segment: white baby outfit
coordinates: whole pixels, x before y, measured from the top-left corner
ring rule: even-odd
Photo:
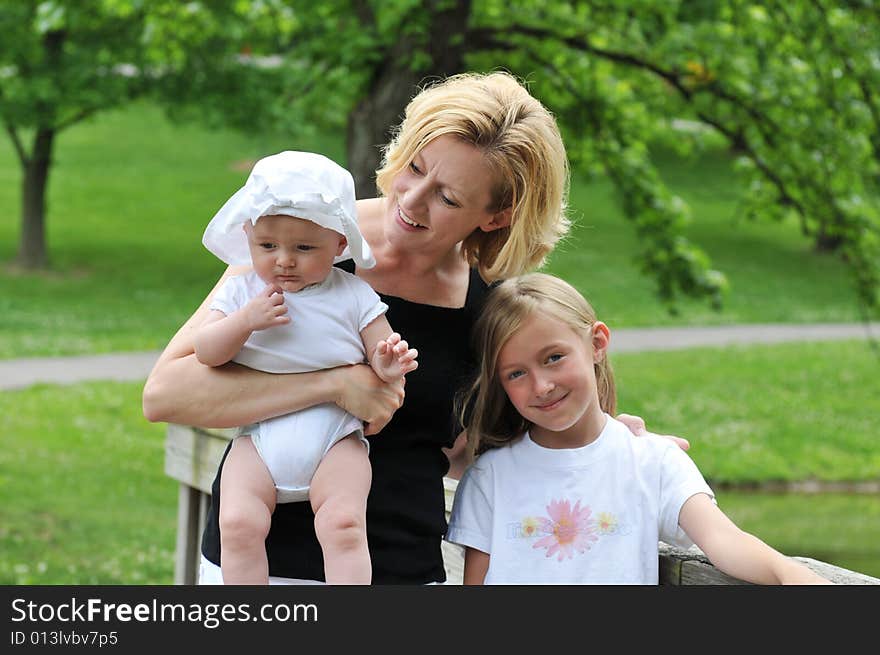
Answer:
[[[284,215],[309,220],[346,237],[347,249],[336,261],[353,259],[359,268],[372,268],[376,262],[358,227],[353,180],[349,172],[324,156],[314,153],[286,151],[258,160],[245,183],[219,210],[205,230],[202,244],[226,263],[235,265],[250,264],[250,252],[242,226],[246,221],[255,224],[261,216]],[[283,296],[292,323],[253,332],[233,361],[258,370],[274,373],[300,373],[367,361],[360,331],[388,309],[368,284],[353,275],[334,267],[323,282]],[[330,402],[240,428],[239,434],[249,434],[275,481],[278,503],[307,501],[311,478],[324,455],[341,438],[356,432],[368,448],[361,421]],[[244,306],[267,286],[254,272],[228,278],[215,295],[209,307],[228,315]]]
[[[366,282],[338,268],[334,268],[324,281],[294,293],[284,292],[284,299],[292,322],[264,330],[253,332],[233,361],[258,370],[274,373],[299,373],[364,362],[366,357],[360,331],[388,309]],[[250,434],[254,444],[275,481],[278,502],[294,502],[307,500],[311,478],[324,455],[338,440],[352,433],[359,433],[365,444],[361,421],[332,403],[326,403],[241,428],[241,434]],[[244,306],[265,288],[265,284],[253,271],[243,275],[228,278],[215,295],[210,307],[228,315]]]
[[[624,424],[608,416],[604,429],[594,442],[577,449],[549,449],[536,444],[527,433],[509,446],[486,452],[466,471],[458,485],[446,539],[490,554],[490,564],[484,584],[658,584],[658,540],[688,548],[692,543],[677,523],[680,510],[687,499],[698,493],[713,494],[692,460],[671,441],[654,435],[634,437]]]

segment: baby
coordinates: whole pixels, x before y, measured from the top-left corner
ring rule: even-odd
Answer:
[[[228,264],[251,264],[252,271],[227,278],[213,298],[209,315],[195,336],[195,353],[201,363],[215,367],[233,361],[255,369],[275,373],[299,373],[368,361],[381,380],[392,381],[417,368],[417,352],[392,331],[385,314],[387,307],[367,283],[333,265],[348,253],[360,268],[374,267],[375,260],[357,225],[353,179],[346,170],[319,154],[287,151],[258,160],[244,186],[226,202],[207,227],[203,239],[205,246]],[[265,543],[276,502],[310,501],[315,514],[315,530],[323,551],[327,583],[368,584],[372,577],[365,525],[366,501],[372,479],[362,422],[330,402],[241,428],[222,465],[220,514],[221,568],[225,584],[267,584],[269,575]]]

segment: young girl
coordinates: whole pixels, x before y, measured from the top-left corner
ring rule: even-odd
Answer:
[[[783,556],[753,536],[738,529],[715,505],[712,492],[689,457],[671,441],[651,436],[633,439],[625,426],[610,416],[615,410],[615,387],[607,355],[610,333],[583,297],[565,281],[537,273],[510,279],[493,290],[475,327],[475,344],[482,357],[478,378],[462,402],[472,455],[483,453],[464,474],[456,494],[446,540],[466,546],[464,584],[551,584],[555,583],[656,584],[658,580],[658,540],[687,547],[693,540],[719,569],[737,578],[766,584],[827,582],[802,565]]]
[[[366,282],[333,266],[347,247],[358,266],[369,268],[375,261],[357,226],[353,180],[347,171],[321,155],[288,151],[259,160],[244,185],[220,210],[205,230],[204,245],[227,263],[252,263],[252,272],[228,278],[211,301],[211,311],[195,335],[195,354],[201,363],[217,367],[231,360],[270,373],[296,373],[369,361],[376,374],[387,383],[417,368],[417,352],[392,331],[384,314],[388,308]],[[362,422],[333,404],[323,404],[242,428],[223,466],[220,518],[223,581],[228,584],[268,583],[268,567],[265,544],[276,502],[310,501],[315,514],[315,530],[323,552],[327,583],[370,583],[371,567],[365,528],[366,503],[372,476]]]

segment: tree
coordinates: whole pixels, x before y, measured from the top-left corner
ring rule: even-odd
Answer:
[[[234,58],[240,42],[235,36],[253,15],[248,8],[232,2],[217,2],[209,11],[197,3],[181,3],[157,0],[100,0],[85,2],[74,0],[5,0],[0,6],[0,119],[22,166],[22,228],[17,260],[21,266],[31,269],[47,266],[45,230],[46,216],[46,194],[56,137],[61,131],[101,111],[121,105],[143,95],[171,86],[185,74],[188,58],[213,48],[220,66]],[[186,43],[186,50],[179,48],[181,41],[163,41],[162,36],[172,27]]]
[[[680,293],[719,301],[726,285],[723,275],[711,269],[708,257],[683,236],[689,208],[665,187],[651,160],[651,145],[664,141],[682,149],[699,148],[706,134],[721,135],[737,154],[749,188],[744,214],[756,219],[796,218],[804,235],[823,249],[836,249],[851,266],[860,298],[870,313],[880,308],[880,65],[880,14],[873,0],[589,0],[537,3],[527,0],[356,0],[185,3],[105,0],[98,4],[103,17],[144,13],[149,17],[139,42],[150,47],[106,46],[103,75],[92,73],[87,90],[122,80],[105,72],[116,62],[131,62],[154,75],[126,78],[126,98],[150,84],[172,109],[196,103],[209,118],[244,126],[262,120],[296,131],[307,125],[346,130],[350,165],[361,197],[375,194],[373,176],[390,128],[398,124],[406,102],[425,81],[463,70],[504,68],[529,81],[531,89],[560,119],[571,160],[578,166],[607,175],[617,185],[623,207],[639,235],[644,270],[657,280],[659,295],[672,306]],[[8,130],[48,112],[33,109],[59,101],[52,90],[72,83],[49,75],[28,77],[16,94],[7,90],[9,76],[0,78],[0,113]],[[48,29],[0,45],[0,65],[21,70],[38,49],[41,75],[52,60]],[[67,17],[99,11],[73,8],[80,3],[44,2],[37,11],[21,0],[0,11],[0,27],[54,25],[38,18],[63,5]],[[685,134],[670,127],[683,118],[703,127]],[[65,41],[62,56],[80,51]],[[10,104],[8,98],[20,95],[32,101]]]
[[[577,165],[607,174],[618,187],[623,206],[639,234],[645,271],[657,279],[659,295],[671,304],[680,293],[720,301],[725,277],[710,268],[708,258],[682,235],[689,217],[687,205],[665,187],[651,160],[650,145],[665,140],[680,148],[698,148],[707,133],[723,136],[735,152],[750,187],[744,214],[755,219],[797,218],[803,233],[821,248],[838,250],[851,266],[860,297],[869,312],[880,307],[880,218],[877,187],[880,170],[880,14],[872,0],[801,0],[797,2],[778,0],[598,0],[537,3],[527,0],[339,0],[312,4],[264,1],[292,17],[287,41],[274,44],[288,71],[287,92],[281,93],[286,119],[347,128],[348,158],[362,197],[375,193],[373,176],[390,128],[398,123],[407,100],[427,81],[459,70],[504,68],[530,81],[531,88],[560,118],[571,158]],[[670,128],[677,119],[687,119],[705,128],[685,134]]]

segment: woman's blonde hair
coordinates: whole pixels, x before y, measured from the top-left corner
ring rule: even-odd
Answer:
[[[383,163],[377,174],[377,185],[382,195],[389,195],[393,178],[410,164],[424,146],[441,135],[451,134],[480,149],[496,179],[496,187],[490,190],[490,205],[486,210],[495,213],[512,207],[510,226],[490,232],[476,230],[463,241],[463,252],[470,266],[478,266],[482,277],[488,281],[507,278],[540,267],[559,239],[567,233],[570,224],[566,216],[569,172],[565,150],[554,116],[509,73],[496,72],[489,74],[462,73],[423,89],[407,106],[404,119],[384,152]]]
[[[529,430],[532,424],[520,415],[507,396],[496,370],[500,351],[513,334],[536,312],[550,317],[580,334],[591,343],[593,325],[597,320],[594,310],[582,295],[568,283],[556,277],[541,273],[531,273],[505,281],[491,291],[481,315],[474,327],[474,346],[480,358],[476,379],[456,400],[457,413],[468,434],[468,452],[471,458],[489,449],[502,446]],[[612,368],[607,356],[594,363],[600,408],[613,416],[616,412],[616,391]]]

